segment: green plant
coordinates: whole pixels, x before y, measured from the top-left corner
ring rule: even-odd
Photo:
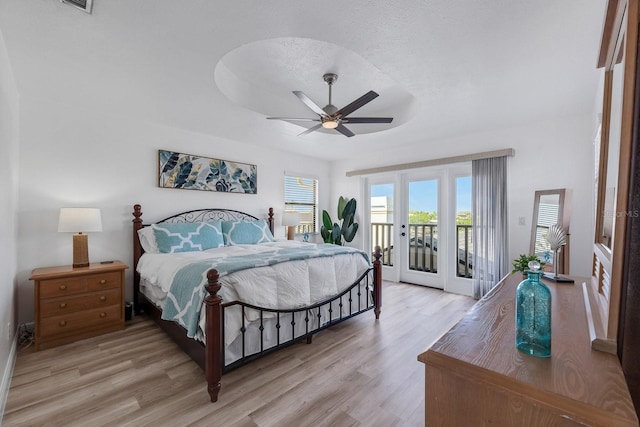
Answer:
[[[527,270],[529,270],[528,263],[531,261],[539,261],[541,270],[546,263],[535,255],[531,255],[521,254],[518,258],[514,260],[512,264],[514,268],[511,273],[521,272],[524,275]]]
[[[325,243],[332,243],[338,245],[343,245],[342,241],[351,242],[355,236],[358,229],[359,224],[355,222],[356,200],[352,198],[348,199],[340,196],[337,209],[338,220],[342,220],[341,224],[333,222],[328,212],[323,209],[322,219],[321,234]]]

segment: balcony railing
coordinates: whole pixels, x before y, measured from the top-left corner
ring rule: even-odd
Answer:
[[[393,266],[393,258],[392,254],[393,246],[393,223],[371,223],[372,253],[376,246],[380,246],[382,253],[381,261],[383,266]]]
[[[438,234],[438,228],[437,224],[409,224],[408,228],[409,262],[409,270],[437,273],[438,269],[437,266]]]
[[[438,233],[438,224],[409,224],[408,229],[409,258],[408,262],[410,270],[437,273]],[[472,225],[456,225],[457,277],[471,278],[473,273],[472,266]],[[379,245],[382,249],[382,264],[388,266],[393,266],[394,235],[392,223],[371,223],[371,229],[372,249]]]
[[[457,277],[472,278],[472,264],[473,234],[472,225],[463,224],[456,224],[456,242],[457,246],[456,250],[457,256]]]

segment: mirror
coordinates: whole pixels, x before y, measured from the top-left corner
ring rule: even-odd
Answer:
[[[624,87],[624,36],[618,38],[612,62],[606,76],[605,83],[605,89],[608,94],[604,102],[608,102],[609,108],[605,110],[604,125],[607,131],[600,147],[602,151],[600,163],[606,166],[601,171],[602,183],[599,183],[598,193],[599,205],[597,211],[600,217],[596,220],[597,227],[596,242],[601,244],[610,252],[613,246],[613,239],[615,227],[616,213],[617,186],[621,133],[623,91]]]
[[[530,247],[529,253],[537,255],[542,260],[546,263],[544,267],[545,271],[553,271],[553,265],[554,257],[546,238],[548,230],[552,225],[557,224],[563,228],[567,234],[567,243],[560,251],[558,258],[557,272],[563,274],[569,274],[569,210],[566,196],[567,194],[566,189],[554,189],[552,190],[543,190],[535,192]]]

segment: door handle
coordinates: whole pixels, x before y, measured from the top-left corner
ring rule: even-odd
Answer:
[[[406,236],[406,234],[407,233],[403,232],[402,231],[401,236],[405,237],[403,236]]]

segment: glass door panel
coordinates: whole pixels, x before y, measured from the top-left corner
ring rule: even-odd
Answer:
[[[394,264],[394,254],[393,250],[394,240],[394,235],[393,218],[394,212],[393,207],[394,183],[384,183],[382,184],[372,184],[370,187],[370,212],[371,234],[371,252],[373,252],[376,246],[380,246],[382,251],[382,257],[381,261],[383,265],[392,267]]]
[[[437,273],[438,269],[437,263],[438,205],[438,179],[431,180],[408,182],[409,202],[408,228],[409,262],[408,268],[411,270]]]
[[[439,178],[408,180],[405,185],[405,201],[406,211],[405,222],[401,225],[402,231],[399,235],[406,240],[403,246],[402,257],[401,280],[407,282],[427,285],[437,287],[442,287],[441,278],[439,274],[441,259],[442,247],[440,225],[438,221],[439,217]]]
[[[468,278],[472,278],[472,264],[471,259],[473,252],[472,217],[472,203],[471,176],[456,177],[455,182],[456,207],[455,212],[456,236],[456,261],[457,265],[456,272],[456,277]]]

